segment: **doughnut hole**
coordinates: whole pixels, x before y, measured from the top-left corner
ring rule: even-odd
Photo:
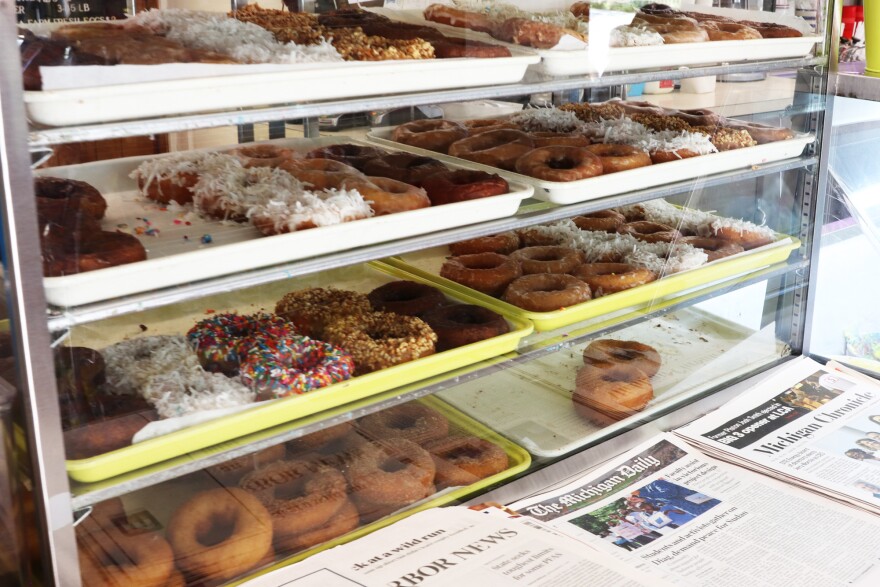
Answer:
[[[571,158],[563,156],[558,158],[553,158],[547,161],[547,165],[552,169],[559,170],[566,170],[573,169],[577,165]]]
[[[206,547],[212,547],[222,543],[230,538],[234,533],[236,526],[236,514],[234,510],[230,509],[226,509],[222,511],[215,512],[210,516],[201,520],[197,523],[195,536],[197,541],[202,545]]]

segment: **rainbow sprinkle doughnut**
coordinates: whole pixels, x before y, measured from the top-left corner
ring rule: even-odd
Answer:
[[[258,394],[258,399],[268,399],[303,394],[350,378],[354,370],[354,363],[350,355],[341,349],[330,344],[298,335],[289,335],[284,337],[262,336],[256,337],[241,366],[240,375],[242,383],[256,390]]]
[[[295,334],[293,324],[273,314],[263,313],[244,315],[227,313],[216,315],[198,323],[187,332],[187,339],[195,350],[204,369],[211,372],[218,372],[231,376],[237,375],[241,363],[257,336],[266,336],[272,338],[286,337]]]

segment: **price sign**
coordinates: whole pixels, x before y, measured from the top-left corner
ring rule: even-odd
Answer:
[[[21,23],[54,22],[78,22],[119,19],[124,18],[130,11],[129,0],[69,0],[66,4],[60,0],[16,0],[16,8],[17,22]]]

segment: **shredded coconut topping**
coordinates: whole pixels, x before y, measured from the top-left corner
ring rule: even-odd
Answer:
[[[655,31],[639,27],[623,25],[612,29],[610,33],[610,47],[617,47],[655,46],[664,44],[663,36]]]
[[[604,120],[598,123],[584,123],[584,134],[600,139],[605,143],[630,145],[648,152],[688,150],[698,154],[703,155],[717,152],[717,148],[712,144],[710,138],[705,134],[682,131],[654,131],[626,117],[618,119]]]
[[[663,224],[674,227],[685,233],[711,237],[715,236],[719,228],[731,228],[741,233],[745,231],[754,232],[771,239],[775,239],[777,235],[772,229],[748,221],[724,217],[708,212],[686,208],[680,208],[662,199],[658,199],[622,207],[617,210],[628,217],[640,216],[645,218],[649,221]]]
[[[510,117],[510,122],[520,126],[527,132],[545,131],[556,132],[569,132],[582,130],[585,124],[572,112],[565,111],[552,107],[548,108],[533,108],[521,111]]]

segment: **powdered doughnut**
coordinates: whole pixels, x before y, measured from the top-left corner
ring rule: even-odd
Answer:
[[[488,295],[500,295],[511,282],[522,275],[522,271],[518,262],[506,256],[495,253],[481,253],[448,258],[441,267],[440,276],[471,288]]]
[[[310,288],[288,293],[276,304],[275,313],[285,319],[294,323],[297,331],[312,338],[322,339],[324,326],[330,321],[340,317],[371,312],[372,308],[367,297],[361,293],[330,288]]]
[[[355,316],[349,316],[338,319],[325,327],[324,338],[330,343],[346,350],[351,356],[356,366],[355,375],[361,375],[434,354],[437,338],[428,325],[418,318],[382,312],[376,312]]]
[[[491,174],[477,170],[458,169],[442,171],[433,174],[421,181],[433,206],[465,201],[509,193],[509,183],[496,174]]]
[[[602,339],[590,343],[583,351],[584,364],[609,363],[628,365],[641,371],[649,377],[653,377],[659,369],[661,364],[661,358],[659,354],[653,347],[634,341],[621,341],[609,339]]]
[[[573,223],[582,230],[615,233],[620,226],[626,223],[626,218],[621,214],[613,210],[605,210],[578,216],[571,219]]]
[[[568,182],[597,176],[602,174],[603,168],[600,158],[585,148],[579,147],[559,146],[555,147],[543,147],[532,150],[525,154],[516,161],[516,172],[546,181],[561,182]]]
[[[344,350],[331,344],[297,335],[273,336],[262,335],[254,338],[240,367],[240,377],[243,384],[256,391],[258,399],[269,399],[304,394],[349,379],[354,371],[353,357]]]
[[[486,440],[471,436],[454,436],[427,443],[424,448],[433,456],[437,472],[435,478],[438,488],[469,485],[478,480],[486,478],[501,472],[508,468],[509,461],[508,456],[502,448]]]
[[[591,292],[589,286],[582,281],[570,275],[556,274],[534,274],[521,277],[513,281],[508,287],[502,297],[504,301],[529,311],[540,312],[549,312],[572,306],[591,299]]]
[[[416,402],[408,402],[363,417],[357,420],[356,427],[366,437],[375,440],[382,440],[392,438],[402,438],[420,444],[424,444],[447,436],[449,432],[449,423],[446,417],[439,412],[423,404]]]
[[[232,579],[251,569],[260,562],[271,546],[272,536],[272,520],[268,511],[257,498],[238,488],[206,490],[195,495],[177,509],[168,523],[166,533],[174,553],[176,565],[185,573],[220,581]]]
[[[523,274],[552,273],[569,273],[579,266],[583,261],[583,253],[573,248],[557,246],[542,246],[540,247],[528,247],[519,249],[509,256],[520,263]]]
[[[449,146],[449,155],[510,171],[514,170],[518,159],[533,149],[534,144],[531,138],[524,132],[510,129],[502,129],[482,133],[459,140]]]
[[[422,318],[432,329],[438,337],[437,350],[442,351],[462,346],[504,334],[509,332],[510,328],[506,320],[500,315],[486,308],[480,306],[465,304],[456,304],[437,308],[424,314]]]
[[[371,291],[367,296],[374,310],[412,316],[418,316],[447,303],[445,295],[439,290],[429,285],[412,281],[401,280],[385,284]]]
[[[358,498],[372,504],[394,508],[401,507],[422,499],[432,487],[436,469],[430,454],[418,445],[404,438],[393,438],[371,442],[362,448],[346,474],[353,490]]]
[[[320,468],[316,470],[304,461],[280,461],[245,476],[240,483],[241,488],[255,496],[266,506],[272,518],[273,535],[276,539],[308,531],[319,527],[327,522],[343,506],[346,499],[346,482],[341,472],[328,468]]]
[[[461,241],[449,245],[450,254],[456,256],[489,252],[508,255],[519,248],[520,242],[519,236],[512,231],[503,233]]]
[[[589,151],[596,155],[601,159],[603,170],[603,174],[611,173],[651,165],[651,158],[645,151],[628,145],[602,144],[597,144],[584,147]]]
[[[392,133],[391,140],[419,148],[443,153],[447,153],[451,144],[466,137],[468,132],[462,125],[448,120],[416,120],[397,127]]]
[[[607,425],[627,417],[636,412],[642,410],[653,397],[653,388],[645,373],[633,367],[608,363],[597,365],[586,365],[578,370],[576,381],[576,387],[572,397],[575,411],[581,416],[598,425]]]
[[[657,275],[646,269],[626,264],[614,263],[593,263],[582,265],[572,272],[574,276],[586,282],[590,287],[595,297],[607,295],[635,287],[655,280]]]
[[[681,232],[669,226],[658,223],[646,221],[637,221],[625,224],[618,228],[617,232],[623,234],[629,234],[642,241],[651,243],[662,242],[674,242],[682,238]]]
[[[187,332],[186,337],[197,353],[202,366],[206,371],[223,373],[229,376],[237,375],[241,363],[254,341],[256,336],[265,335],[275,338],[294,334],[294,328],[292,324],[275,315],[263,313],[248,315],[228,314],[224,313],[215,315],[199,322]]]
[[[699,248],[705,251],[708,257],[708,262],[710,262],[729,256],[743,252],[744,248],[739,244],[728,241],[722,239],[696,236],[683,237],[679,242]]]

